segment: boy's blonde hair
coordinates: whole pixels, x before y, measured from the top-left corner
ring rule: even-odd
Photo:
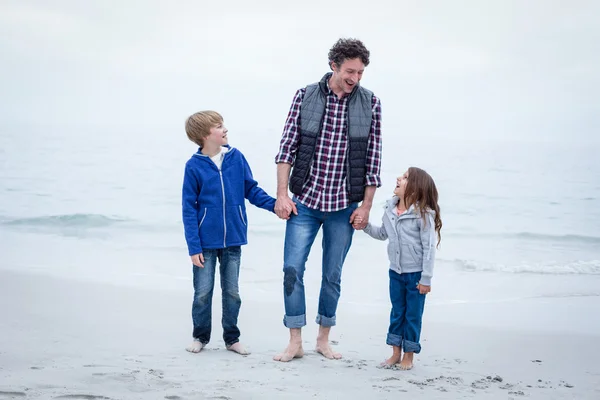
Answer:
[[[185,127],[186,133],[189,139],[190,140],[200,146],[202,146],[205,138],[210,135],[210,129],[223,123],[223,117],[216,111],[207,110],[205,111],[198,112],[192,115],[186,120]]]

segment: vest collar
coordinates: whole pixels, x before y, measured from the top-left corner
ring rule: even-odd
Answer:
[[[330,88],[328,83],[330,78],[334,74],[331,72],[327,72],[322,78],[319,83],[319,87],[322,93],[326,96],[331,92],[332,93],[333,93]],[[354,88],[352,92],[347,96],[348,98],[349,99],[355,96],[360,86],[359,82]]]

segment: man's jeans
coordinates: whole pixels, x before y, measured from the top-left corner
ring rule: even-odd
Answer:
[[[296,201],[298,216],[292,214],[286,225],[286,229],[284,253],[284,296],[285,308],[284,325],[288,328],[300,328],[306,325],[306,313],[305,292],[303,279],[306,262],[315,238],[322,225],[323,229],[323,243],[322,278],[316,322],[322,326],[328,327],[336,325],[336,311],[341,291],[341,276],[343,263],[351,244],[354,230],[349,221],[352,213],[357,207],[357,203],[351,204],[348,208],[334,212],[323,212],[309,208]]]
[[[390,317],[390,324],[386,342],[388,345],[397,346],[403,348],[404,352],[410,352],[419,353],[421,349],[419,341],[422,323],[422,318],[426,295],[420,294],[417,285],[421,277],[421,272],[405,273],[399,274],[389,269],[390,284],[389,287],[392,306]]]
[[[240,332],[237,326],[237,322],[241,303],[238,284],[241,255],[241,246],[235,246],[222,249],[207,249],[203,250],[204,262],[204,268],[193,266],[194,301],[192,305],[193,337],[205,345],[210,341],[211,333],[212,309],[212,300],[217,260],[220,265],[220,275],[222,294],[222,315],[223,337],[226,345],[230,345],[239,341]]]

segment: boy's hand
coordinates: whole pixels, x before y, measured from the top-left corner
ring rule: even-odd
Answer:
[[[289,219],[292,212],[296,215],[298,215],[296,205],[286,194],[285,196],[278,196],[275,205],[274,210],[277,216],[281,219],[285,220]]]
[[[202,253],[198,253],[200,254],[192,255],[191,258],[193,265],[198,266],[196,267],[204,268],[204,258]]]
[[[417,284],[417,289],[418,289],[420,294],[428,294],[431,290],[431,286],[422,285],[423,284],[419,284],[421,283]]]

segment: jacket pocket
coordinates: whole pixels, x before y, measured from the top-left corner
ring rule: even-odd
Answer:
[[[402,269],[403,268],[413,268],[418,265],[411,245],[407,244],[402,244],[401,249],[400,261]]]
[[[242,221],[242,222],[246,227],[247,225],[247,224],[246,220],[244,216],[243,210],[241,206],[237,206],[239,207],[239,211],[240,217]]]
[[[207,213],[207,209],[205,207],[203,214],[202,212],[202,216],[198,225],[199,229],[201,227],[206,217]]]
[[[246,216],[244,208],[238,205],[234,206],[228,206],[226,210],[227,238],[227,246],[234,245],[238,245],[247,241],[247,233]]]
[[[417,246],[411,245],[407,246],[409,247],[411,254],[416,264],[419,266],[422,264],[423,256],[422,251],[418,251],[416,247]]]

